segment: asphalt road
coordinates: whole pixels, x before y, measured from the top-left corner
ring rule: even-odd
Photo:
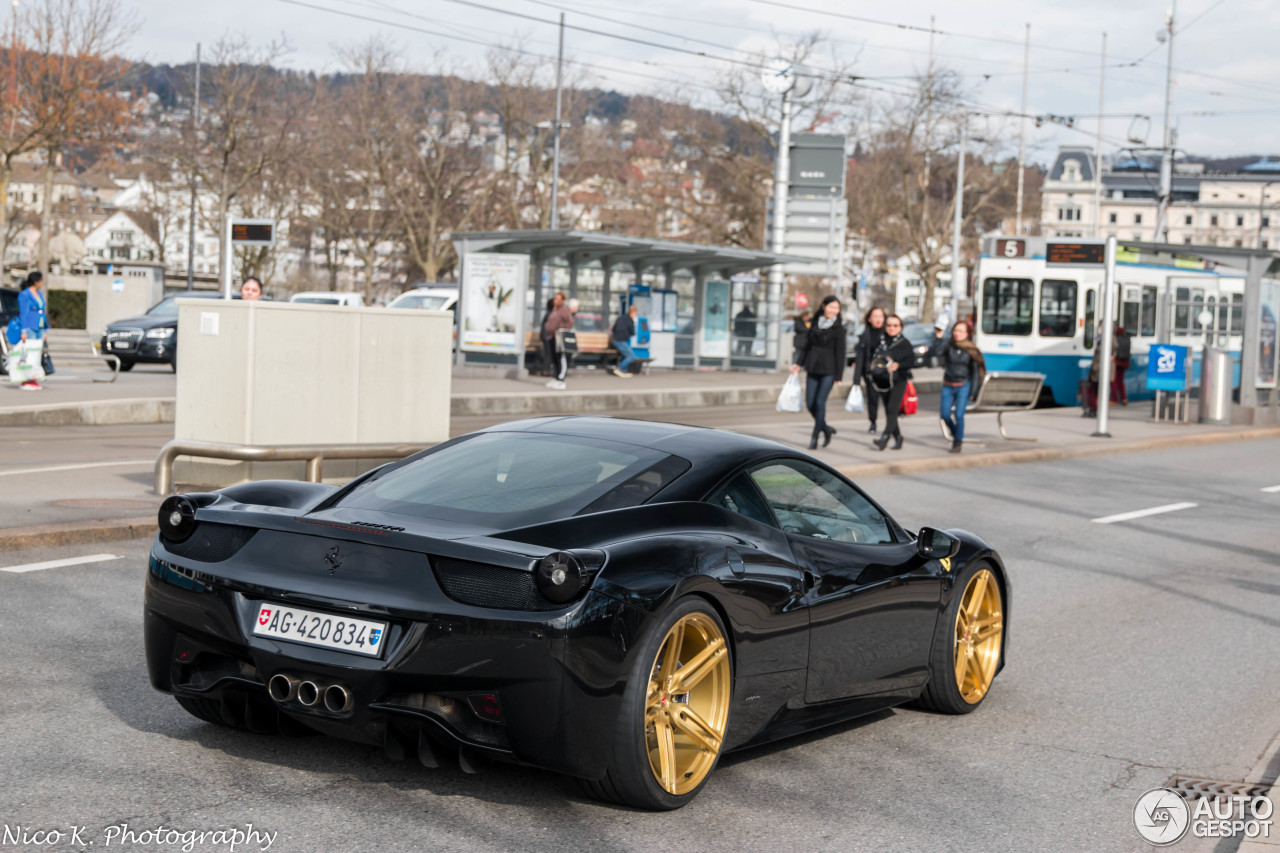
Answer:
[[[678,813],[648,814],[583,800],[563,779],[537,771],[503,765],[477,776],[389,761],[375,749],[323,738],[277,739],[224,730],[194,719],[147,684],[141,646],[141,594],[146,545],[134,542],[0,555],[0,567],[105,553],[119,559],[0,575],[0,673],[0,827],[71,831],[99,849],[178,850],[181,844],[122,843],[108,828],[206,830],[246,826],[277,833],[271,851],[510,851],[697,851],[1140,850],[1130,817],[1137,796],[1176,773],[1236,781],[1266,762],[1268,744],[1280,729],[1280,525],[1280,494],[1260,491],[1280,483],[1280,440],[870,480],[868,489],[907,525],[959,526],[979,532],[1003,552],[1013,580],[1008,666],[977,713],[955,718],[902,709],[726,758],[699,799]],[[1179,502],[1195,502],[1194,508],[1104,525],[1092,519]],[[68,838],[40,849],[77,850]],[[228,850],[207,842],[194,851]]]

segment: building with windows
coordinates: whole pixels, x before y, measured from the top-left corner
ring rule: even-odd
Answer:
[[[90,232],[84,241],[87,258],[90,262],[103,260],[111,262],[130,261],[159,261],[163,254],[159,243],[154,235],[154,226],[143,214],[122,210],[118,210]]]
[[[1095,175],[1095,155],[1089,147],[1062,147],[1041,189],[1041,233],[1048,237],[1116,237],[1120,240],[1159,241],[1155,231],[1158,210],[1159,160],[1128,157],[1104,161],[1101,175]],[[1172,202],[1168,214],[1168,242],[1176,244],[1270,249],[1280,243],[1280,160],[1265,157],[1233,171],[1209,171],[1203,163],[1184,162],[1175,165]]]

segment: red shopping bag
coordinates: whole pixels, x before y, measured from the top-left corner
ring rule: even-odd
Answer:
[[[912,381],[908,380],[906,385],[906,389],[900,407],[900,414],[905,416],[916,414],[918,409],[918,398],[916,389]]]

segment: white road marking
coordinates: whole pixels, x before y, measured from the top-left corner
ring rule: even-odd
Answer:
[[[1280,485],[1275,485],[1277,486],[1265,487],[1261,489],[1262,492],[1273,493],[1280,493]]]
[[[1195,507],[1199,505],[1191,502],[1182,502],[1093,519],[1091,520],[1096,523],[1107,524],[1131,520],[1144,517],[1187,509]]]
[[[11,470],[0,470],[0,476],[46,473],[52,472],[118,466],[143,465],[153,466],[156,460],[139,459],[141,460],[120,460],[114,461],[74,464]]]
[[[0,571],[19,573],[48,569],[66,567],[122,559],[119,555],[109,554],[96,554],[87,556],[40,562],[7,567],[0,567]]]

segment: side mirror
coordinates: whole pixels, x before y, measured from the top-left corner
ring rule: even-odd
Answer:
[[[917,540],[917,554],[925,560],[936,560],[953,557],[959,551],[961,544],[960,540],[941,531],[927,527],[922,527],[919,532]]]

